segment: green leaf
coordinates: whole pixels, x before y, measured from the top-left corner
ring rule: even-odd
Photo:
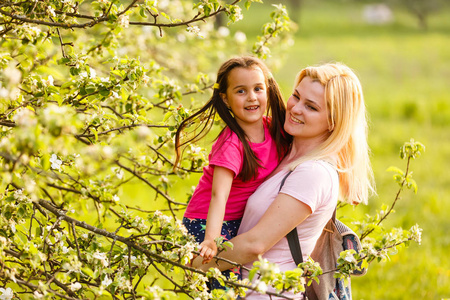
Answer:
[[[147,16],[145,12],[145,7],[142,7],[142,5],[139,11],[140,16],[144,18],[147,18]]]
[[[166,122],[169,118],[173,116],[173,112],[170,112],[166,113],[164,117],[162,122]]]
[[[62,58],[58,60],[57,61],[58,64],[61,65],[66,64],[70,62],[70,59],[65,57]]]
[[[390,172],[395,172],[403,176],[404,174],[404,172],[400,169],[399,168],[394,166],[391,166],[385,171]]]
[[[91,127],[90,129],[91,133],[93,133],[95,137],[95,141],[98,141],[98,132],[95,128]]]
[[[94,278],[95,279],[94,275],[94,271],[88,267],[86,266],[87,267],[83,267],[82,266],[81,271],[90,278]]]
[[[96,86],[92,84],[89,84],[85,86],[85,90],[87,94],[90,94],[95,92],[96,90]]]

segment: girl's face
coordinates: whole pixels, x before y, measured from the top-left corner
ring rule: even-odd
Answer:
[[[328,113],[324,93],[324,88],[320,82],[314,81],[309,77],[304,77],[294,90],[292,95],[289,98],[287,104],[286,119],[284,127],[287,133],[291,134],[295,139],[303,142],[307,141],[321,143],[329,136]]]
[[[265,78],[263,71],[258,67],[246,68],[239,67],[232,69],[228,75],[228,87],[226,93],[221,93],[220,95],[227,106],[231,109],[238,124],[245,130],[246,127],[256,124],[262,124],[262,118],[266,110],[267,104],[267,90]]]

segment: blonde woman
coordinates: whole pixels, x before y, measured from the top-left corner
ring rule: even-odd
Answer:
[[[374,191],[373,178],[369,158],[369,149],[367,143],[367,134],[366,111],[360,82],[352,70],[343,64],[326,64],[321,66],[304,68],[296,77],[293,93],[288,100],[284,129],[294,138],[289,152],[271,176],[249,197],[237,237],[231,240],[234,246],[233,250],[221,252],[220,257],[249,266],[261,255],[268,260],[279,265],[281,272],[296,268],[285,236],[296,226],[304,260],[310,255],[322,230],[334,212],[338,199],[354,204],[367,202],[370,192]],[[231,267],[222,261],[218,267],[214,261],[201,265],[201,259],[194,259],[193,266],[206,270],[210,267],[216,267],[223,270]],[[270,299],[267,295],[250,292],[245,299]],[[291,169],[292,171],[279,192],[282,180]]]

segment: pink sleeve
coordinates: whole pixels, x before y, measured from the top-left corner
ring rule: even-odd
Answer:
[[[313,213],[322,203],[322,202],[329,198],[333,185],[333,180],[329,169],[321,163],[313,161],[307,161],[296,168],[287,178],[281,190],[281,192],[290,196],[302,202],[310,207]]]
[[[242,168],[243,154],[243,149],[241,149],[240,144],[236,141],[237,137],[234,134],[228,135],[223,134],[214,144],[211,151],[209,158],[209,165],[214,166],[218,166],[226,168],[234,172],[236,178],[240,172]]]

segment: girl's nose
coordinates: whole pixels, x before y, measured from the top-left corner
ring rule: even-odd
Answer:
[[[257,100],[257,97],[255,92],[254,91],[250,91],[249,96],[249,101],[253,101]]]

